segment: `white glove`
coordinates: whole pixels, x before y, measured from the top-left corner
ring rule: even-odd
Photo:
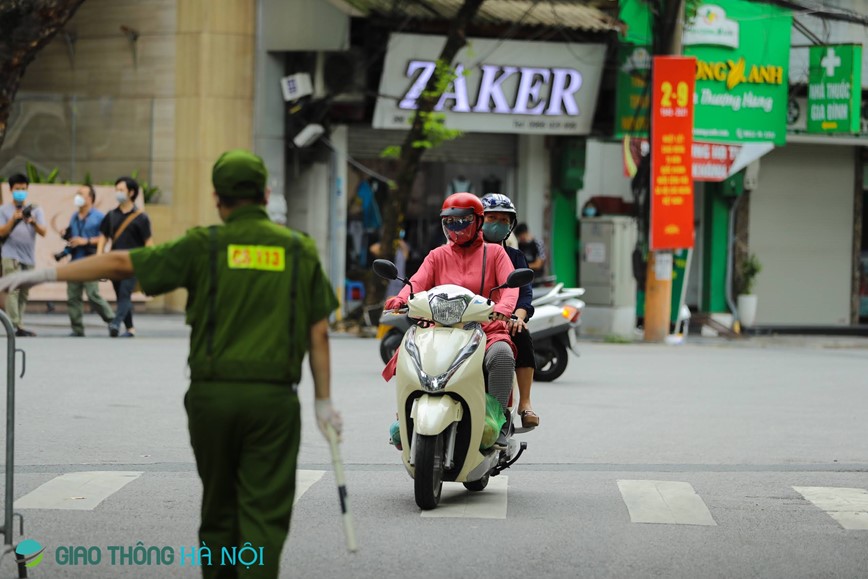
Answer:
[[[38,270],[20,271],[4,276],[0,280],[0,292],[10,292],[19,289],[27,289],[43,283],[57,281],[57,272],[55,268],[47,268]]]
[[[339,439],[342,428],[342,420],[340,415],[333,407],[330,399],[315,399],[315,410],[318,427],[328,441],[327,427],[330,425],[335,431]]]

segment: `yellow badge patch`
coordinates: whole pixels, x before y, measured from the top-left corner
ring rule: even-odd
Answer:
[[[268,271],[285,271],[285,248],[274,246],[246,245],[229,245],[227,253],[228,267],[231,269],[248,269]]]

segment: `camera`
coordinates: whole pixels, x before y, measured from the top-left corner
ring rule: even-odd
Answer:
[[[22,218],[26,220],[31,218],[34,207],[32,204],[29,204],[22,208],[21,213],[22,211]]]
[[[53,255],[55,261],[59,261],[68,255],[72,254],[72,249],[68,244],[63,250]],[[67,228],[61,232],[61,238],[68,243],[71,239],[72,235],[71,231]]]

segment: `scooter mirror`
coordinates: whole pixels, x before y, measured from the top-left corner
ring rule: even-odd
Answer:
[[[494,291],[504,288],[518,288],[533,282],[534,274],[533,270],[526,268],[519,268],[510,273],[505,283],[493,288],[489,293],[488,300],[489,306],[491,302],[491,297]]]
[[[520,268],[512,272],[507,279],[506,286],[510,288],[518,288],[532,283],[534,278],[534,271],[528,268]]]
[[[396,265],[388,260],[382,259],[378,259],[373,262],[373,271],[380,277],[389,280],[394,280],[398,278],[398,273]]]

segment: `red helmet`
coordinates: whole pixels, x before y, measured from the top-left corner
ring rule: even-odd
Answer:
[[[478,236],[484,217],[483,203],[473,194],[465,192],[460,192],[448,196],[443,203],[440,214],[443,231],[448,240],[459,245],[471,244]]]

